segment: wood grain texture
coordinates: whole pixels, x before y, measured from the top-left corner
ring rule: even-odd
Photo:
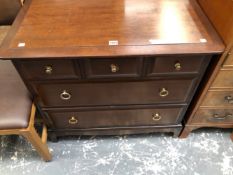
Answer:
[[[233,41],[233,1],[231,0],[198,0],[201,6],[212,22],[223,39],[226,45]]]
[[[30,6],[30,1],[27,2],[20,17],[17,18],[17,21],[11,34],[1,50],[0,57],[7,58],[11,57],[16,58],[43,57],[53,57],[96,56],[142,55],[182,53],[222,53],[224,46],[221,40],[198,5],[194,0],[156,0],[158,1],[150,0],[146,1],[136,0],[121,0],[117,1],[111,0],[104,0],[96,1],[92,0],[84,1],[80,0],[72,1],[61,0],[57,1],[37,0],[33,0]],[[109,40],[118,40],[118,46],[109,46]],[[18,47],[20,43],[25,43],[25,47]]]

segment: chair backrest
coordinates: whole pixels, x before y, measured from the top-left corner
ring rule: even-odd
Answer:
[[[24,1],[18,0],[0,0],[0,25],[11,25],[20,9],[22,5],[22,2]]]

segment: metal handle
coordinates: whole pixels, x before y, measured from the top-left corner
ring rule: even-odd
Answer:
[[[228,95],[230,96],[225,96],[225,99],[228,103],[233,104],[233,100],[232,96]]]
[[[180,71],[182,67],[181,68],[181,63],[180,62],[176,62],[174,66],[177,71]]]
[[[159,113],[153,113],[152,115],[152,119],[153,121],[157,121],[161,120],[162,117],[161,116]]]
[[[114,73],[118,72],[119,70],[119,66],[115,64],[111,64],[110,66],[111,68],[111,72]]]
[[[52,66],[45,66],[45,73],[48,74],[52,74],[53,69]]]
[[[212,119],[217,120],[223,120],[230,117],[233,117],[233,115],[231,114],[227,114],[224,116],[219,116],[219,114],[214,114],[212,117]]]
[[[72,124],[73,125],[78,123],[78,119],[76,119],[73,115],[69,120],[69,124]]]
[[[165,97],[169,95],[169,91],[167,90],[165,89],[167,88],[162,88],[159,94],[161,97]]]
[[[64,91],[60,94],[60,98],[63,100],[67,100],[71,99],[71,94],[69,93],[65,90],[62,90]]]

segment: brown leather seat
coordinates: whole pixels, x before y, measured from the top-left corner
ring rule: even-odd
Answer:
[[[19,76],[14,67],[10,61],[0,61],[0,115],[0,129],[16,129],[25,128],[28,126],[31,107],[32,103],[28,92],[20,77]]]
[[[12,24],[22,5],[21,2],[21,0],[0,0],[0,25],[8,25]]]
[[[50,161],[52,157],[49,151],[46,143],[47,141],[47,128],[44,124],[41,138],[38,134],[34,126],[35,113],[36,109],[30,98],[29,94],[21,79],[17,73],[14,67],[10,61],[0,61],[0,135],[22,135],[34,146],[38,153],[42,156],[45,161]]]

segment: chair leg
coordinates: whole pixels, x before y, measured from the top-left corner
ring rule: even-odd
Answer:
[[[43,141],[42,140],[37,133],[34,127],[30,127],[29,130],[26,131],[21,134],[34,146],[37,151],[45,161],[49,161],[53,158],[52,157],[48,149],[44,136],[41,137],[43,137]],[[44,140],[45,143],[43,143]],[[44,131],[43,133],[45,133]]]

